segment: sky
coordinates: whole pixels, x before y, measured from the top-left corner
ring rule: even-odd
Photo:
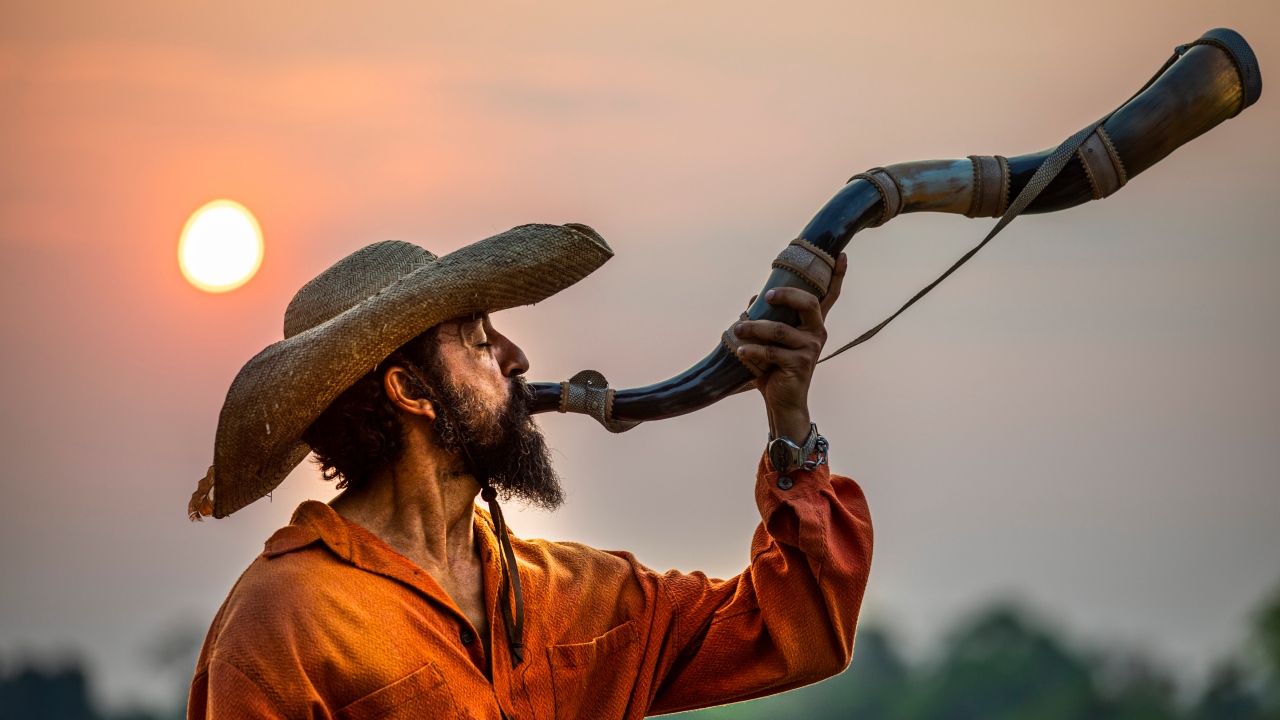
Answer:
[[[299,286],[347,253],[376,240],[405,239],[442,254],[518,224],[583,222],[602,233],[617,256],[586,280],[541,304],[496,314],[494,323],[527,351],[532,380],[559,381],[590,367],[625,388],[668,378],[704,355],[767,277],[771,260],[851,174],[894,162],[984,154],[1018,155],[1052,146],[1129,97],[1177,46],[1221,25],[1241,31],[1261,60],[1265,88],[1259,104],[1174,153],[1109,199],[1052,215],[1022,217],[967,266],[870,343],[821,367],[814,380],[812,415],[831,444],[833,470],[859,480],[869,497],[877,538],[865,616],[896,626],[921,649],[945,626],[992,598],[1022,598],[1083,637],[1148,649],[1191,676],[1240,643],[1251,610],[1280,579],[1280,159],[1280,112],[1267,83],[1280,50],[1280,7],[1272,2],[547,2],[535,4],[404,2],[8,2],[0,10],[0,546],[0,658],[84,656],[112,705],[161,697],[146,650],[174,628],[205,628],[236,578],[302,499],[329,499],[335,491],[304,464],[272,495],[223,520],[189,524],[185,504],[211,460],[218,410],[237,369],[280,335],[284,308]],[[509,510],[516,533],[633,551],[648,566],[733,575],[745,567],[756,513],[751,486],[767,428],[759,396],[746,393],[694,414],[611,436],[586,416],[541,416],[570,498],[558,513]],[[828,320],[833,347],[874,324],[978,241],[994,221],[913,214],[855,237],[844,295]],[[187,284],[176,263],[177,238],[189,214],[217,197],[244,203],[260,221],[267,251],[258,275],[237,291],[213,296]]]

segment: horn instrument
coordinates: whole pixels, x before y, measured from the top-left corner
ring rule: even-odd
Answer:
[[[987,156],[899,163],[855,175],[818,212],[777,258],[762,291],[741,319],[782,321],[796,326],[798,318],[792,309],[772,306],[763,299],[767,289],[797,286],[821,298],[826,292],[835,260],[858,231],[884,224],[901,213],[936,212],[1002,218],[987,240],[1019,213],[1055,212],[1108,196],[1183,145],[1254,104],[1261,94],[1261,77],[1256,57],[1247,42],[1233,30],[1217,29],[1178,49],[1157,75],[1132,98],[1101,121],[1056,148],[1014,157]],[[588,369],[561,383],[532,382],[533,412],[576,412],[592,416],[612,432],[623,432],[644,421],[668,418],[696,411],[750,386],[767,368],[746,363],[735,355],[736,341],[730,329],[711,353],[687,370],[667,380],[639,388],[614,390],[600,373]],[[953,270],[975,253],[977,247],[953,266]],[[1069,151],[1071,157],[1054,159]]]

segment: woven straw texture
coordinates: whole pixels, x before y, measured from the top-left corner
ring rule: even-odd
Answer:
[[[525,225],[470,245],[438,259],[415,245],[391,240],[365,247],[340,261],[300,289],[285,313],[285,340],[272,344],[249,361],[233,381],[220,415],[215,445],[213,476],[213,516],[222,518],[271,492],[310,452],[300,436],[334,399],[401,345],[438,323],[466,314],[495,311],[539,302],[584,278],[612,257],[612,250],[595,231],[584,225]]]

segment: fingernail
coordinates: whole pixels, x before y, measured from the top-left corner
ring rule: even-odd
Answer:
[[[772,301],[777,293],[772,289],[766,292],[766,300]]]
[[[734,333],[739,336],[742,335],[743,328],[743,324],[739,323],[734,326]]]
[[[741,356],[745,354],[745,348],[744,346],[740,346],[736,351],[737,355]]]

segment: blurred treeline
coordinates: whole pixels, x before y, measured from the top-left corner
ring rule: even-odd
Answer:
[[[1179,688],[1172,676],[1143,654],[1078,648],[1050,626],[1014,604],[996,605],[978,614],[951,631],[933,661],[917,665],[905,660],[888,632],[874,626],[860,628],[851,665],[845,673],[821,683],[776,696],[680,715],[682,720],[1094,720],[1280,720],[1280,588],[1254,617],[1248,642],[1234,656],[1220,659],[1201,689]]]
[[[919,665],[906,661],[888,632],[871,625],[859,630],[854,659],[846,672],[823,683],[769,698],[681,715],[686,720],[1145,720],[1280,720],[1280,589],[1255,615],[1248,642],[1235,655],[1221,660],[1200,689],[1179,688],[1172,676],[1143,654],[1079,648],[1051,626],[1015,604],[996,605],[949,632],[934,660]],[[84,668],[74,662],[53,670],[27,665],[0,674],[0,720],[175,720],[185,715],[180,697],[194,663],[190,639],[171,642],[158,653],[161,664],[174,674],[176,703],[165,711],[107,714],[95,707]]]
[[[140,653],[139,659],[167,700],[154,702],[151,707],[124,712],[106,712],[96,700],[92,687],[91,674],[84,663],[71,659],[59,661],[30,661],[0,664],[0,720],[181,720],[185,719],[187,694],[205,632],[203,627],[188,622],[167,628]]]

